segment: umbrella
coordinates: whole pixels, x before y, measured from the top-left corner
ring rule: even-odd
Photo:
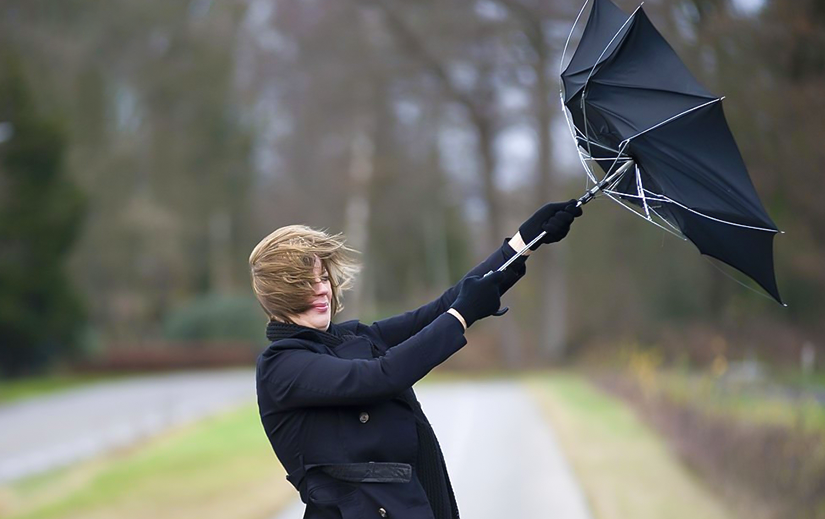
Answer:
[[[578,45],[561,77],[562,82],[561,101],[570,129],[589,179],[595,186],[578,200],[585,204],[598,194],[604,194],[651,222],[693,243],[701,253],[722,261],[750,277],[778,302],[782,303],[775,279],[773,259],[773,239],[778,231],[760,201],[724,116],[721,97],[715,96],[698,83],[674,51],[652,24],[640,6],[629,16],[609,0],[593,0],[592,9]]]

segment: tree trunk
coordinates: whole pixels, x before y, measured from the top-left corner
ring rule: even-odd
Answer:
[[[351,144],[350,164],[348,169],[349,191],[345,209],[344,233],[347,238],[348,245],[359,251],[366,251],[369,245],[369,237],[371,211],[369,194],[371,181],[373,176],[374,144],[368,129],[361,128],[355,131]],[[347,315],[362,315],[364,309],[372,303],[363,279],[355,283],[349,298],[351,305],[347,307]]]
[[[564,356],[567,345],[567,291],[566,282],[564,241],[539,250],[536,273],[539,287],[539,312],[538,321],[541,325],[538,340],[539,350],[542,358],[552,361],[558,361]],[[534,46],[537,53],[536,74],[537,121],[539,140],[538,183],[536,192],[535,208],[560,197],[560,190],[554,174],[551,152],[551,111],[550,100],[556,96],[550,90],[546,69],[548,64],[547,47],[541,38],[535,38],[537,42]]]
[[[503,217],[494,177],[495,173],[496,159],[493,148],[493,141],[494,137],[491,122],[484,117],[472,117],[472,121],[475,126],[478,137],[478,143],[481,160],[481,174],[483,183],[484,197],[487,213],[487,222],[483,251],[492,251],[504,237],[504,232],[502,228],[502,221]]]

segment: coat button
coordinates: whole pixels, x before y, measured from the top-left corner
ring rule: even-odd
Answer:
[[[359,420],[362,424],[366,424],[369,420],[370,418],[368,413],[366,412],[361,412],[359,416]]]
[[[382,507],[378,509],[378,514],[379,512],[380,517],[385,518],[389,517],[388,516],[388,514],[386,510]]]

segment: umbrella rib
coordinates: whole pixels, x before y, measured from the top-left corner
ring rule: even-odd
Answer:
[[[602,191],[608,197],[619,205],[638,217],[642,218],[663,230],[668,233],[673,235],[686,242],[687,238],[680,234],[678,234],[671,230],[663,226],[654,220],[646,217],[631,207],[626,204],[618,198],[612,195],[612,193],[618,193],[614,191],[606,191]],[[624,195],[623,193],[619,193],[620,194]]]
[[[662,194],[652,192],[648,190],[644,190],[648,193],[650,193],[658,197],[662,197],[661,201],[671,203],[680,207],[690,212],[695,214],[717,222],[739,227],[755,230],[776,233],[780,232],[776,229],[772,229],[746,225],[724,220],[702,213],[684,205]]]
[[[594,183],[594,184],[598,182],[595,175],[591,170],[587,162],[587,157],[581,152],[583,151],[578,145],[577,141],[575,137],[573,137],[574,142],[579,160],[586,172],[588,179]],[[566,111],[564,116],[567,116]]]
[[[590,180],[596,183],[595,175],[590,170],[583,157],[579,147],[575,133],[578,129],[572,123],[563,102],[563,92],[560,97],[562,101],[562,111],[564,115],[570,131],[570,135],[575,145],[580,162],[585,170],[587,176],[585,184],[586,188],[588,184],[587,180]]]
[[[723,96],[691,108],[675,115],[663,121],[632,136],[627,138],[621,142],[626,143],[648,132],[668,123],[685,115],[709,105],[723,100],[725,96]]]
[[[560,58],[559,67],[559,87],[561,107],[572,139],[579,155],[579,160],[586,172],[586,187],[588,179],[596,184],[597,180],[595,175],[580,152],[576,132],[580,133],[589,143],[589,137],[580,131],[572,121],[570,116],[564,103],[565,90],[562,76],[564,61],[569,44],[576,27],[589,1],[585,0],[572,26],[567,38]]]
[[[602,144],[597,141],[590,141],[592,144],[598,147],[629,159],[632,158],[628,155],[622,155],[622,152],[614,149]],[[582,137],[586,139],[582,133]],[[608,158],[608,160],[612,160],[612,158]],[[581,131],[577,129],[577,132],[578,130],[581,134]]]
[[[588,124],[585,99],[588,85],[594,73],[596,68],[603,57],[614,41],[624,29],[627,24],[634,18],[639,9],[641,9],[643,2],[642,2],[627,19],[613,36],[594,63],[582,88],[581,101],[581,109],[582,107],[585,134],[588,145],[588,153],[592,155],[590,148],[590,140],[588,128]]]
[[[571,119],[570,115],[568,113],[563,101],[563,92],[560,92],[560,98],[562,109],[562,111],[566,121],[570,135],[573,139],[575,143],[576,139],[576,135],[575,132],[577,131],[581,132],[575,126]]]
[[[594,73],[596,68],[603,57],[614,41],[624,29],[625,27],[635,16],[644,3],[643,1],[630,15],[611,39],[603,50],[594,64],[583,86],[582,98],[584,98],[587,87]]]
[[[593,160],[592,153],[591,144],[595,144],[602,148],[617,154],[617,158],[623,154],[619,151],[615,150],[589,139],[588,124],[585,110],[584,117],[585,132],[583,132],[573,124],[564,103],[564,85],[561,77],[563,69],[564,59],[573,33],[587,5],[589,0],[585,0],[568,35],[560,60],[559,71],[560,81],[560,103],[572,138],[577,149],[580,161],[586,172],[587,176],[594,184],[598,183],[596,176],[591,169],[581,152],[578,143],[576,132],[582,135],[587,145],[588,159]],[[614,36],[602,52],[599,59],[601,59],[606,51],[618,35],[641,7],[641,3],[638,8],[631,14],[619,30]],[[595,64],[585,83],[585,90],[595,68]]]
[[[583,90],[580,100],[583,117],[585,140],[587,144],[587,153],[592,156],[591,144],[591,140],[589,136],[589,123],[587,117],[586,105],[585,100],[585,93]],[[586,83],[585,86],[586,89]]]
[[[581,160],[583,161],[613,161],[610,167],[605,171],[605,179],[609,176],[617,162],[621,160],[625,163],[630,160],[633,159],[627,155],[623,155],[621,150],[615,158],[606,157],[604,158],[595,158],[590,155],[585,155],[583,148],[577,148]],[[591,170],[592,175],[591,178],[595,184],[599,183],[594,173]],[[605,187],[609,188],[618,183],[621,178],[618,178],[611,183],[611,185]],[[588,171],[590,171],[588,166]]]
[[[651,201],[668,203],[671,200],[664,198],[658,198],[658,195],[655,194],[646,189],[643,190],[647,193],[646,199]],[[625,197],[641,199],[643,197],[639,195],[631,193],[627,193],[620,191],[612,190],[608,190],[607,192]],[[652,194],[653,196],[649,196]]]
[[[717,96],[711,95],[704,95],[668,89],[669,88],[661,88],[650,86],[635,85],[597,78],[592,81],[593,83],[607,87],[619,89],[638,90],[649,92],[660,92],[670,94],[676,94],[687,97],[696,98],[713,101],[717,99]]]
[[[564,104],[564,96],[563,92],[560,92],[560,99],[562,111],[566,121],[570,135],[573,140],[576,147],[578,147],[576,132],[582,132],[577,128],[572,120],[571,114],[569,114],[567,109]],[[583,132],[581,136],[584,136]]]
[[[598,180],[595,174],[587,163],[583,156],[580,155],[580,160],[587,173],[587,175],[589,179],[593,184],[597,184]]]
[[[575,131],[580,131],[571,120],[571,116],[568,112],[564,104],[564,99],[563,92],[560,92],[560,97],[561,107],[570,131],[570,135],[576,148],[580,162],[585,170],[588,178],[590,180],[595,184],[597,183],[596,177],[592,172],[581,152],[581,148],[579,147]],[[587,180],[586,185],[587,187]]]
[[[609,195],[615,195],[623,197],[632,198],[643,199],[661,202],[667,202],[667,200],[648,196],[644,196],[607,189],[603,191]],[[649,210],[674,230],[675,232],[665,229],[683,239],[685,238],[680,229],[679,229],[660,214],[653,208],[648,206]],[[646,217],[634,209],[633,209],[639,216],[660,227],[654,219],[649,216],[649,212]],[[649,191],[645,189],[644,191]]]
[[[650,212],[647,201],[645,197],[644,192],[642,181],[640,173],[640,169],[637,164],[635,167],[635,172],[637,192],[641,197],[645,213],[648,219],[650,219]]]
[[[560,61],[559,70],[559,75],[560,91],[563,97],[564,93],[562,77],[564,60],[572,35],[589,1],[590,0],[585,0],[572,26],[565,43],[561,57]]]
[[[611,157],[586,157],[588,161],[589,160],[596,161],[596,162],[601,161],[614,161],[615,159]],[[625,156],[621,158],[623,159],[621,160],[632,160],[629,156]]]
[[[617,156],[614,158],[613,162],[606,172],[605,178],[610,174],[621,156],[623,155],[624,150],[627,145],[627,143],[622,143],[619,148]]]
[[[595,173],[592,171],[585,158],[579,150],[578,140],[575,131],[583,136],[587,147],[588,159],[593,161],[592,153],[591,144],[594,144],[602,148],[617,154],[614,164],[619,157],[624,158],[621,151],[614,150],[590,139],[586,114],[586,109],[583,105],[585,133],[574,125],[564,105],[564,85],[561,77],[563,69],[564,59],[573,33],[587,5],[589,0],[585,0],[568,35],[560,60],[559,71],[560,81],[560,100],[562,108],[571,136],[577,149],[580,161],[585,170],[588,177],[594,184],[598,183]],[[600,55],[599,60],[603,57],[606,51],[628,23],[642,6],[643,2],[627,19],[619,30],[613,37]],[[595,64],[589,74],[584,86],[585,89],[595,69]],[[584,95],[581,102],[584,106]],[[630,156],[626,156],[628,160]]]
[[[675,231],[682,237],[684,238],[684,236],[679,229],[675,225],[665,218],[660,214],[653,208],[651,208],[651,211],[658,217]]]
[[[590,157],[587,157],[582,153],[581,148],[577,147],[577,151],[579,156],[580,161],[584,167],[588,177],[596,185],[598,181],[595,174],[587,163],[587,160],[590,160]]]

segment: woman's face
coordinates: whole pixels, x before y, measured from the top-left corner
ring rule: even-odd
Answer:
[[[330,280],[328,274],[323,268],[321,261],[316,256],[314,268],[315,282],[313,285],[313,295],[310,304],[312,305],[310,309],[292,317],[292,321],[296,324],[324,331],[326,331],[331,321],[331,314],[330,299],[332,295]]]

